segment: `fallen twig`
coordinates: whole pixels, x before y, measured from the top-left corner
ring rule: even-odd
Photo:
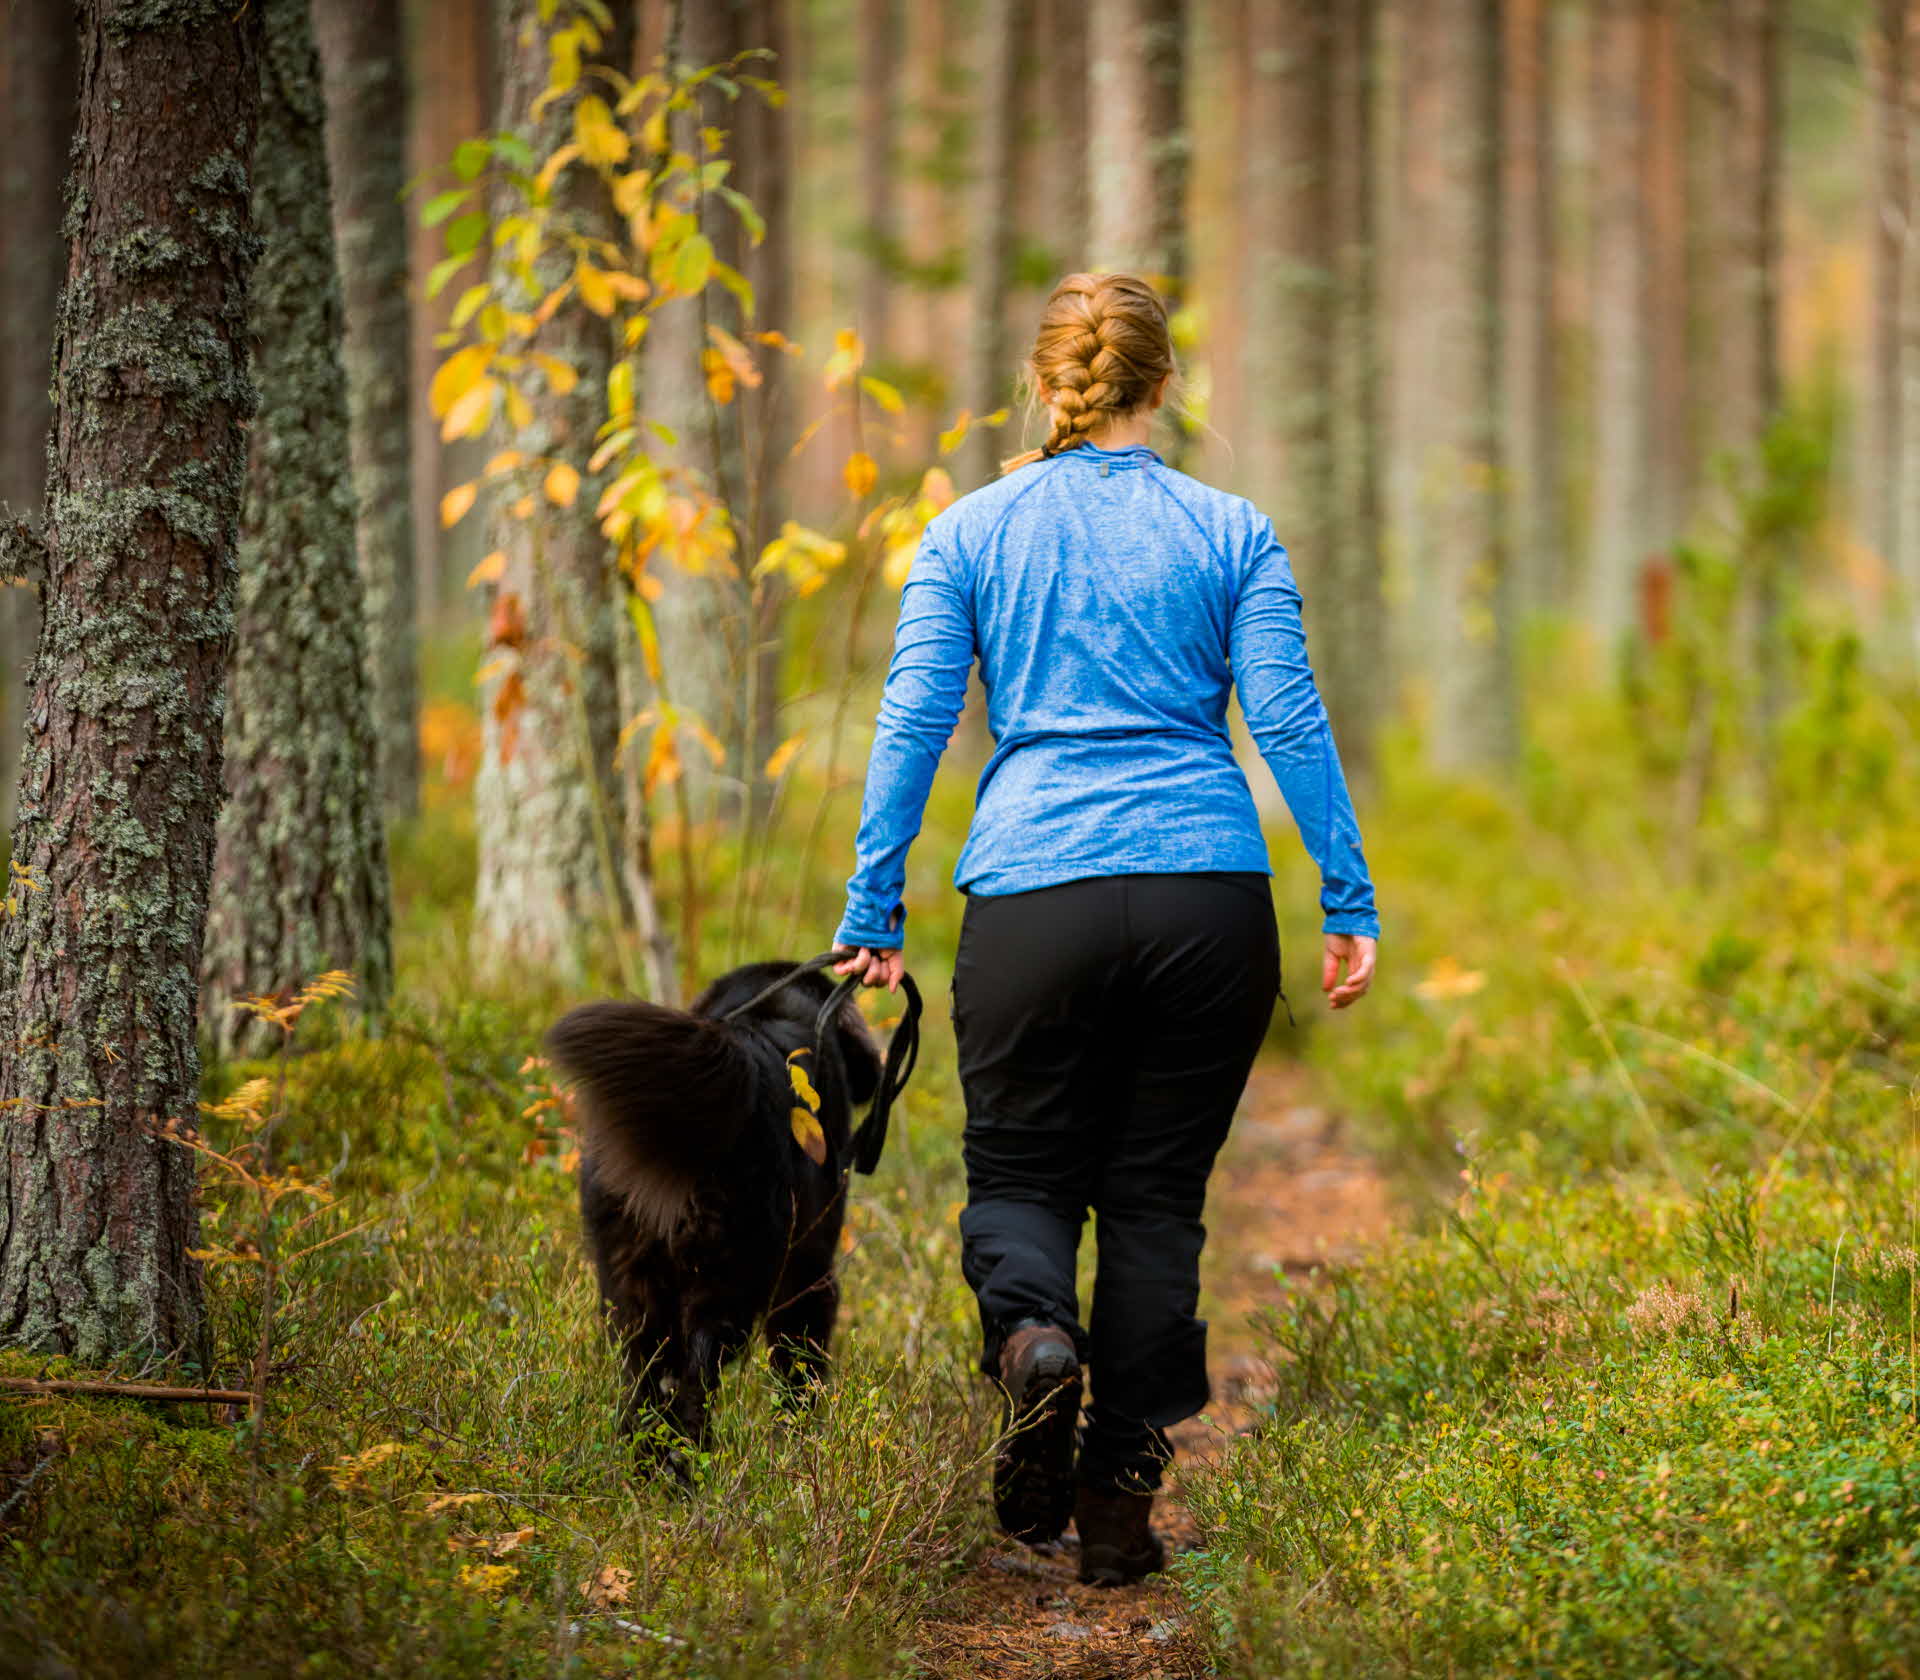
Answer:
[[[13,1392],[94,1396],[161,1401],[194,1401],[223,1404],[250,1405],[256,1397],[250,1390],[196,1388],[93,1380],[39,1379],[0,1377],[0,1387]]]

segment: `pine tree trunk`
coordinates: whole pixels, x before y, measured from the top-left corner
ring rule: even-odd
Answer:
[[[190,0],[159,8],[123,0],[84,0],[69,275],[54,351],[55,408],[45,547],[44,628],[36,660],[13,855],[40,883],[0,925],[0,1108],[7,1115],[0,1165],[0,1339],[97,1363],[116,1353],[165,1354],[196,1346],[202,1321],[192,1154],[154,1129],[197,1119],[196,989],[220,787],[222,691],[233,618],[236,531],[246,466],[248,283],[255,256],[248,178],[259,99],[259,8]]]
[[[1006,309],[1012,254],[1013,144],[1016,108],[1015,11],[1013,0],[983,0],[974,35],[980,57],[973,104],[975,148],[968,259],[970,305],[961,403],[975,415],[989,414],[1004,403],[1013,369],[1008,340]],[[975,427],[967,436],[960,455],[959,489],[971,490],[996,476],[1002,434],[986,427]]]
[[[1516,739],[1499,500],[1495,400],[1497,325],[1496,157],[1498,22],[1495,0],[1430,0],[1401,10],[1402,80],[1400,221],[1396,267],[1394,400],[1401,475],[1393,538],[1416,580],[1413,602],[1431,694],[1430,752],[1437,765],[1450,769],[1485,768],[1511,759]]]
[[[1867,51],[1871,97],[1872,178],[1868,197],[1870,288],[1861,384],[1860,422],[1856,435],[1856,519],[1862,539],[1888,561],[1907,607],[1916,599],[1899,565],[1910,547],[1901,528],[1902,464],[1907,459],[1902,432],[1905,351],[1902,342],[1903,292],[1911,240],[1909,190],[1911,112],[1908,105],[1908,61],[1914,50],[1906,34],[1910,0],[1876,0]],[[1903,611],[1882,621],[1900,624],[1898,657],[1906,658],[1911,649]]]
[[[541,332],[541,349],[573,366],[579,381],[566,395],[547,391],[533,399],[533,427],[497,441],[524,454],[567,460],[584,474],[571,508],[542,506],[532,519],[516,520],[501,508],[493,516],[492,546],[506,554],[505,570],[492,589],[490,659],[506,665],[483,689],[483,749],[475,796],[479,852],[473,935],[475,961],[495,975],[526,967],[576,978],[583,972],[583,940],[617,921],[621,906],[621,817],[612,761],[621,722],[610,555],[594,516],[604,480],[583,473],[605,408],[613,345],[605,321],[577,304],[562,308]],[[536,121],[527,114],[548,81],[548,47],[536,0],[502,0],[499,36],[501,56],[499,129],[520,131],[541,159],[570,138],[576,100],[596,85],[589,73],[570,96],[549,101]],[[569,231],[591,238],[619,240],[623,232],[597,176],[577,165],[562,172],[553,190],[555,206]],[[555,237],[539,265],[540,295],[572,274],[573,256]],[[622,67],[631,49],[626,34],[615,30],[599,48],[601,62]],[[503,265],[495,282],[508,289],[515,283]]]
[[[1026,78],[1035,118],[1036,169],[1040,177],[1037,197],[1040,211],[1036,240],[1051,256],[1055,279],[1088,266],[1088,8],[1085,0],[1039,0],[1033,36],[1039,42],[1034,73]]]
[[[0,325],[0,503],[21,517],[38,516],[48,465],[50,354],[65,256],[61,195],[74,123],[77,76],[77,31],[72,0],[13,0],[0,53],[6,71],[0,110],[0,289],[7,303]],[[11,828],[22,735],[22,707],[39,624],[38,603],[31,588],[0,584],[0,825]]]
[[[1088,161],[1091,265],[1096,269],[1136,271],[1177,297],[1185,272],[1185,195],[1189,148],[1184,107],[1186,0],[1089,0]]]
[[[1593,331],[1591,517],[1585,620],[1604,652],[1612,654],[1630,627],[1637,573],[1642,551],[1646,492],[1644,279],[1641,202],[1641,7],[1637,4],[1600,8],[1593,25],[1591,306]]]
[[[1318,608],[1308,607],[1317,638],[1316,669],[1350,779],[1364,785],[1373,775],[1376,737],[1391,687],[1383,655],[1385,606],[1382,568],[1379,409],[1379,363],[1374,201],[1376,85],[1378,52],[1376,0],[1339,0],[1333,8],[1330,215],[1333,256],[1332,495],[1334,525]]]
[[[1502,458],[1505,466],[1505,531],[1516,614],[1526,618],[1545,611],[1554,603],[1561,569],[1557,520],[1559,453],[1554,377],[1552,286],[1555,258],[1551,105],[1548,90],[1549,0],[1505,0],[1503,7],[1501,345],[1500,393]]]
[[[391,818],[410,818],[419,806],[416,590],[410,445],[410,321],[407,213],[405,203],[408,81],[398,0],[316,0],[315,18],[327,81],[329,165],[334,186],[334,229],[342,281],[358,553],[368,615],[368,658],[384,808]]]
[[[341,302],[330,217],[322,86],[307,0],[261,0],[264,29],[260,131],[254,182],[254,217],[266,239],[249,303],[261,404],[252,432],[240,547],[234,647],[225,730],[227,803],[221,812],[201,1005],[216,1042],[227,1052],[257,1040],[260,1032],[230,1006],[235,996],[286,991],[329,969],[351,970],[362,1009],[377,1019],[391,988],[389,885],[365,655],[365,604],[355,552],[347,395],[341,355]]]
[[[1694,467],[1687,427],[1690,284],[1686,90],[1683,53],[1682,0],[1646,0],[1642,65],[1642,179],[1648,418],[1646,424],[1647,493],[1642,529],[1646,545],[1663,552],[1671,548],[1683,528]]]
[[[900,238],[896,185],[897,180],[895,84],[899,76],[900,32],[895,0],[860,0],[859,155],[864,227],[857,326],[875,360],[884,360],[893,352],[891,305]]]
[[[1897,576],[1901,583],[1911,658],[1920,665],[1920,0],[1907,0],[1903,80],[1905,98],[1904,127],[1907,150],[1905,174],[1904,243],[1899,299],[1900,399],[1893,472],[1898,498],[1893,515],[1895,526],[1894,556]]]

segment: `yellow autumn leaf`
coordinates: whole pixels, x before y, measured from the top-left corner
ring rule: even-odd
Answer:
[[[827,390],[836,391],[844,387],[853,379],[864,360],[865,350],[858,333],[852,329],[842,329],[836,334],[835,348],[823,368],[823,380]]]
[[[546,353],[536,351],[529,354],[529,359],[546,374],[549,388],[553,394],[560,396],[570,394],[577,384],[579,377],[578,371],[570,364]]]
[[[791,1109],[790,1123],[793,1136],[806,1155],[817,1165],[825,1166],[827,1157],[826,1138],[820,1122],[810,1110],[797,1106]]]
[[[903,589],[909,577],[914,559],[917,555],[919,540],[915,538],[887,546],[883,566],[883,577],[888,586],[896,590]]]
[[[443,528],[450,528],[459,522],[473,506],[477,498],[477,484],[469,481],[446,492],[440,502],[440,520]]]
[[[566,462],[555,463],[546,476],[543,487],[548,500],[560,507],[571,507],[576,499],[580,485],[580,473]]]
[[[495,1596],[517,1577],[517,1570],[510,1566],[495,1564],[470,1564],[462,1567],[457,1577],[458,1584],[485,1596]]]
[[[790,1083],[795,1094],[810,1113],[818,1113],[822,1101],[801,1060],[811,1053],[803,1046],[789,1054],[787,1062]]]
[[[463,437],[474,437],[484,432],[490,422],[494,403],[500,391],[499,382],[487,377],[463,393],[447,411],[442,421],[441,436],[443,441],[450,442]]]
[[[857,500],[862,499],[872,491],[878,476],[878,466],[872,455],[864,451],[856,451],[847,458],[843,471],[843,477],[851,496]]]
[[[614,120],[610,107],[598,95],[587,95],[577,103],[574,114],[574,136],[586,161],[597,167],[611,167],[626,161],[631,148],[628,136]]]
[[[497,582],[503,576],[507,561],[505,550],[495,550],[488,554],[472,568],[468,575],[466,587],[472,588]]]
[[[506,450],[495,453],[488,461],[483,470],[483,476],[491,477],[514,470],[524,463],[525,457],[521,452],[514,450]]]
[[[611,316],[617,304],[615,292],[607,273],[582,260],[576,268],[575,281],[580,297],[590,310],[603,318]]]
[[[735,394],[735,378],[733,370],[720,350],[709,346],[701,351],[701,363],[709,395],[716,404],[723,406],[731,403]]]
[[[970,411],[962,409],[956,419],[953,425],[939,434],[938,444],[941,454],[951,454],[964,441],[972,422]]]
[[[1473,995],[1484,987],[1486,979],[1484,972],[1466,969],[1450,956],[1443,956],[1432,964],[1426,977],[1414,986],[1415,994],[1433,1001],[1450,1001]]]
[[[531,426],[533,419],[531,404],[516,384],[507,384],[505,391],[505,407],[508,420],[515,429],[522,430]]]
[[[803,747],[805,739],[804,734],[796,734],[779,744],[767,760],[763,772],[768,780],[777,780],[791,764]]]
[[[442,416],[483,378],[495,352],[491,346],[472,345],[455,352],[436,372],[429,387],[430,410],[436,418]]]
[[[680,775],[682,766],[672,732],[668,727],[661,727],[655,732],[648,761],[643,774],[643,791],[650,796],[659,787],[671,785]]]

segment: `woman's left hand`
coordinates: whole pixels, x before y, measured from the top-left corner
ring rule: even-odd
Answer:
[[[838,975],[858,974],[868,988],[884,986],[889,992],[896,991],[904,973],[903,953],[899,950],[875,950],[835,945],[834,951],[848,953],[847,960],[835,965],[833,972]]]

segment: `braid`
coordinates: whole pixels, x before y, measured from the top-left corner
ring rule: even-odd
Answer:
[[[1054,412],[1050,435],[1040,449],[1007,463],[1007,469],[1084,445],[1114,418],[1141,409],[1174,369],[1165,306],[1146,282],[1124,274],[1074,274],[1060,281],[1046,307],[1031,364],[1035,382]]]

